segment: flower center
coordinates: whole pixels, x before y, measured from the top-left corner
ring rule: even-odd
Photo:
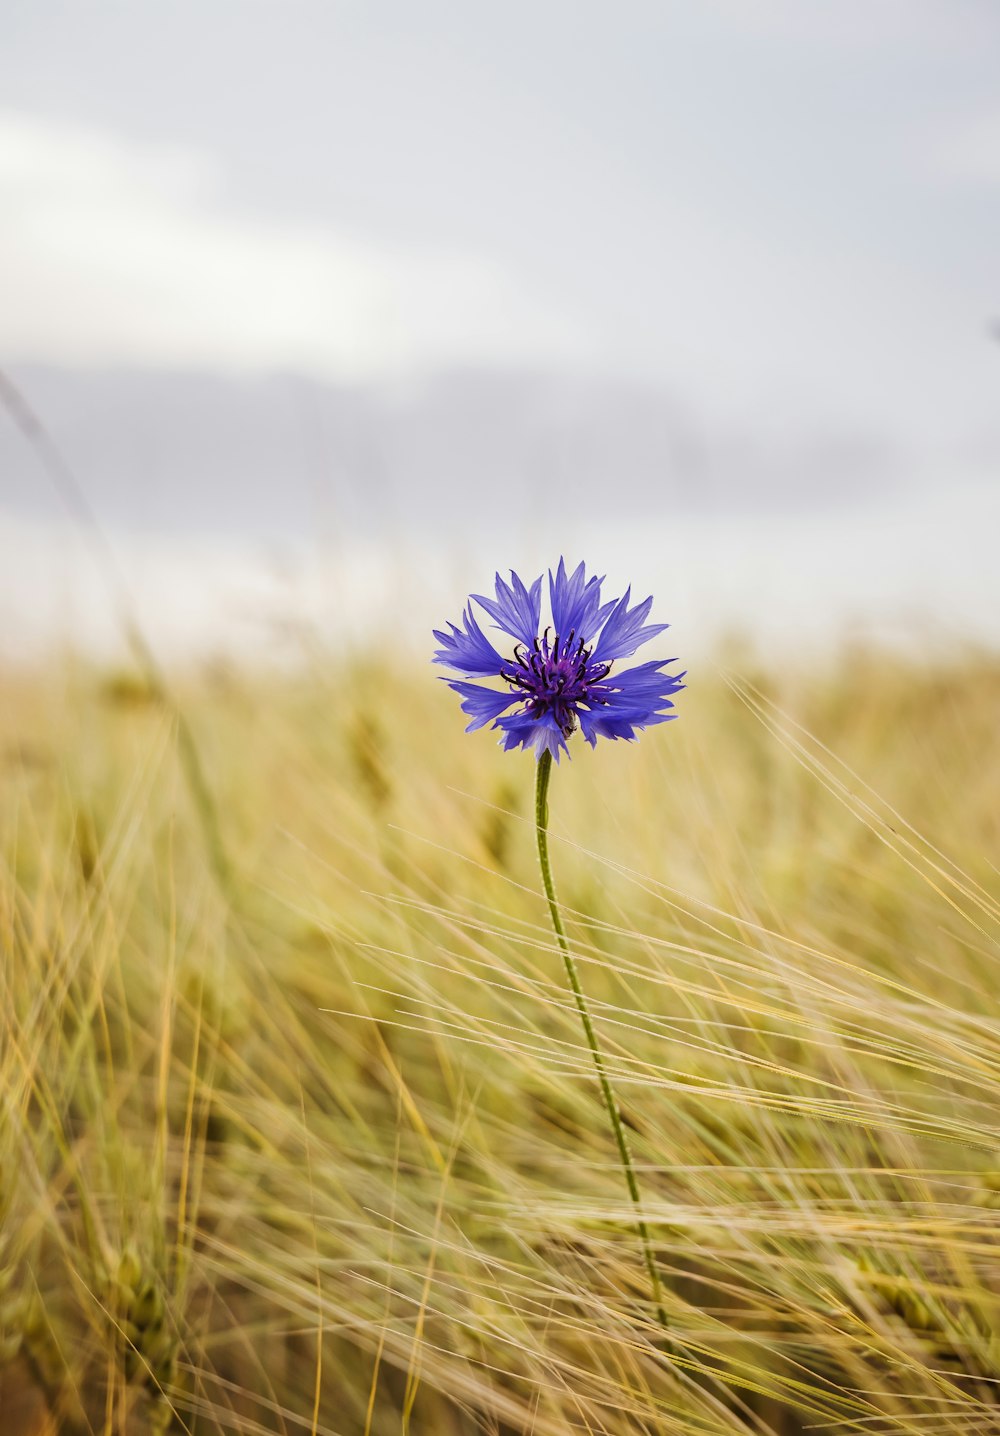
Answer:
[[[529,714],[537,720],[550,714],[567,737],[577,726],[577,705],[582,702],[589,704],[606,702],[594,689],[610,670],[611,664],[591,664],[591,648],[585,647],[584,640],[577,641],[574,629],[564,641],[557,633],[550,642],[548,627],[544,634],[534,639],[531,648],[519,643],[514,651],[513,661],[505,665],[500,675],[505,682],[521,691]]]

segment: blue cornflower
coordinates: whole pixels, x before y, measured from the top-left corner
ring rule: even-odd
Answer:
[[[466,680],[444,680],[462,697],[462,709],[471,718],[467,732],[490,724],[503,732],[503,749],[530,748],[538,759],[547,751],[557,760],[577,726],[593,747],[599,737],[631,740],[640,729],[675,718],[671,696],[683,687],[681,677],[661,671],[674,659],[651,661],[612,675],[614,662],[632,656],[640,646],[669,626],[645,623],[653,598],[630,607],[631,589],[620,598],[601,603],[602,578],[587,575],[582,562],[569,577],[561,558],[556,573],[547,575],[552,623],[541,630],[542,576],[527,587],[513,570],[509,585],[496,574],[495,599],[473,594],[472,598],[494,621],[494,626],[515,640],[511,657],[503,656],[482,631],[470,601],[464,612],[462,629],[449,622],[449,632],[433,631],[440,645],[433,660],[469,678],[502,679],[506,691]]]

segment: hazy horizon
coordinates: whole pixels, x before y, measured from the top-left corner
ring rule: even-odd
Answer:
[[[539,571],[564,554],[656,595],[658,612],[673,623],[679,649],[707,654],[726,635],[740,634],[750,649],[814,658],[846,640],[876,642],[936,656],[964,643],[1000,644],[1000,571],[994,559],[1000,504],[987,453],[910,455],[863,442],[750,443],[702,433],[692,414],[664,426],[654,392],[521,375],[451,375],[407,392],[308,388],[286,377],[237,381],[183,375],[88,376],[61,373],[25,386],[84,490],[128,590],[128,607],[165,658],[234,656],[271,662],[374,637],[416,654],[427,647],[430,627],[459,612],[466,592],[488,585],[495,567]],[[21,434],[8,422],[0,430],[6,501],[0,511],[2,653],[20,659],[66,644],[106,658],[125,651],[106,563],[71,516]]]

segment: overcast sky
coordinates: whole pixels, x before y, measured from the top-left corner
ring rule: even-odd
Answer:
[[[346,615],[327,587],[338,574],[365,624],[405,611],[420,645],[432,620],[506,561],[540,568],[564,550],[660,596],[688,653],[711,625],[779,635],[798,625],[807,652],[816,651],[823,621],[911,633],[1000,637],[1000,484],[1000,3],[996,0],[338,0],[0,0],[0,360],[50,423],[121,555],[144,619],[157,640],[229,644],[234,612]],[[38,630],[75,639],[100,627],[87,594],[104,590],[84,547],[57,535],[58,503],[12,424],[0,424],[0,644]],[[262,587],[261,553],[284,598]]]
[[[87,0],[5,0],[0,54],[0,362],[240,370],[292,369],[316,378],[386,378],[469,364],[563,369],[652,380],[709,414],[781,429],[841,423],[912,443],[974,439],[997,427],[1000,347],[989,335],[1000,304],[1000,7],[992,0],[620,0],[614,6],[570,0],[505,0],[505,4],[310,0],[176,0],[163,5]]]

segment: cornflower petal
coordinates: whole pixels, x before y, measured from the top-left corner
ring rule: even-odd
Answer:
[[[433,663],[448,666],[471,676],[497,676],[502,668],[504,660],[482,631],[469,604],[463,612],[464,631],[449,623],[450,634],[435,629],[432,634],[442,646],[433,657]]]
[[[506,734],[502,741],[505,752],[520,747],[534,752],[539,759],[544,751],[550,751],[558,764],[561,752],[567,751],[566,736],[549,712],[537,718],[526,713],[501,716],[494,725]]]
[[[629,605],[631,590],[629,586],[624,595],[616,604],[604,624],[593,653],[594,662],[606,663],[630,656],[643,644],[670,626],[666,624],[644,625],[644,621],[650,610],[652,603],[652,596],[630,609]]]
[[[496,600],[492,600],[477,594],[471,596],[493,618],[498,627],[529,647],[538,633],[540,616],[541,575],[536,579],[528,590],[518,575],[511,570],[511,585],[507,585],[497,572],[495,579]]]
[[[571,577],[567,578],[564,560],[561,556],[555,576],[549,571],[550,603],[555,633],[567,639],[570,632],[585,643],[590,642],[604,618],[614,607],[613,601],[601,608],[600,599],[603,577],[592,576],[588,581],[584,563],[580,563]]]
[[[479,684],[457,680],[443,680],[462,697],[461,709],[473,719],[467,726],[466,731],[471,732],[494,720],[509,707],[520,699],[516,692],[504,692],[492,689]]]

